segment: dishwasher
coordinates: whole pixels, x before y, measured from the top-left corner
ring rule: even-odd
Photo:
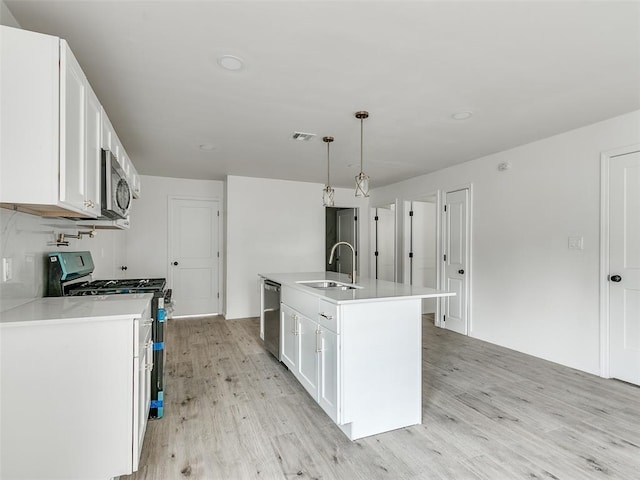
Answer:
[[[280,295],[281,285],[270,280],[265,280],[264,285],[264,344],[267,350],[280,360]]]

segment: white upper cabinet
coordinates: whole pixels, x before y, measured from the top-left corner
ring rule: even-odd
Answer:
[[[61,40],[60,45],[60,144],[59,152],[60,180],[60,201],[71,208],[84,208],[86,186],[85,177],[85,121],[88,83],[80,66],[65,42]]]
[[[130,167],[128,179],[132,192],[133,198],[140,198],[141,194],[141,184],[140,177],[132,162],[130,163]]]
[[[71,209],[80,209],[92,217],[100,217],[100,154],[101,106],[95,94],[91,88],[79,64],[65,41],[60,40],[60,153],[59,157],[60,173],[60,201]]]
[[[67,43],[56,37],[0,25],[0,124],[2,141],[0,145],[0,206],[21,210],[45,216],[57,216],[95,218],[101,215],[101,148],[113,150],[114,141],[120,158],[126,155],[109,122],[108,126],[113,134],[105,136],[103,109]]]
[[[88,86],[86,109],[85,154],[86,158],[86,173],[85,177],[86,195],[87,200],[86,207],[96,217],[101,216],[101,148],[100,144],[101,136],[101,124],[102,108],[97,97],[91,88]]]
[[[60,203],[58,179],[59,167],[59,38],[28,32],[2,25],[0,29],[0,105],[1,124],[0,161],[0,202],[9,207],[15,204],[31,206],[34,210],[67,213]]]

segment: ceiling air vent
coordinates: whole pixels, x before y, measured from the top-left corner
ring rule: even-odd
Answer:
[[[310,133],[298,132],[294,132],[292,136],[292,139],[299,141],[308,141],[312,139],[316,136],[316,134]]]

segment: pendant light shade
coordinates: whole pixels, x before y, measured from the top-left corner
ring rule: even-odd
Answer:
[[[323,190],[323,205],[326,207],[334,207],[334,189],[330,185],[330,143],[334,141],[334,138],[326,135],[323,139],[327,146],[327,182]]]
[[[361,127],[361,147],[360,172],[355,178],[356,185],[355,196],[358,197],[369,197],[369,176],[364,173],[363,168],[363,120],[368,118],[369,114],[367,111],[360,111],[355,113],[356,118],[360,119]]]

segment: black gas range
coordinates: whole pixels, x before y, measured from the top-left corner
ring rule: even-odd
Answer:
[[[167,289],[166,278],[95,280],[87,279],[94,272],[94,263],[89,251],[83,252],[57,252],[49,254],[49,260],[47,296],[81,296],[152,293],[153,297],[151,304],[153,353],[153,368],[151,372],[151,389],[150,418],[161,418],[164,414],[164,370],[165,364],[164,327],[168,312],[171,308],[171,289]]]

